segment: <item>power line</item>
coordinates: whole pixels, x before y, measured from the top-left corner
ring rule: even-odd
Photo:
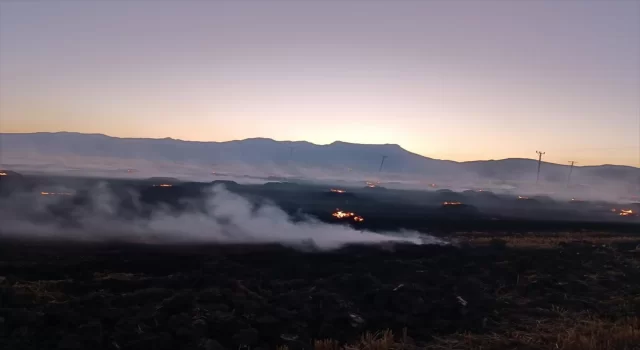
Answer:
[[[591,148],[569,149],[551,149],[556,154],[560,155],[567,154],[565,155],[580,153],[585,153],[587,152],[599,154],[607,154],[611,152],[616,152],[626,154],[626,153],[630,154],[639,147],[635,146],[633,147],[625,147]]]
[[[542,156],[547,152],[536,151],[536,152],[539,156],[538,162],[537,173],[536,184],[538,184],[539,180],[540,171],[541,167],[541,162]]]
[[[634,149],[638,147],[639,146],[624,145],[623,146],[613,147],[596,147],[574,148],[553,148],[552,151],[557,152],[557,151],[564,152],[577,152],[584,151],[605,150],[613,150]]]

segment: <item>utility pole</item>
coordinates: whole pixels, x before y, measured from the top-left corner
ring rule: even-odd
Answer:
[[[535,152],[539,155],[537,171],[537,175],[536,184],[538,184],[539,180],[540,171],[541,165],[541,161],[542,157],[546,152],[537,151]]]
[[[382,158],[381,163],[379,168],[379,172],[381,172],[382,168],[386,158],[388,157],[383,155]]]
[[[567,187],[569,187],[570,181],[571,176],[573,168],[575,161],[569,161],[570,165],[570,168],[567,181]]]

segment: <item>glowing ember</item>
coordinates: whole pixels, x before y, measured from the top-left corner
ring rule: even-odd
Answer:
[[[3,172],[0,172],[0,176],[7,176],[7,173]]]
[[[619,215],[622,216],[632,216],[634,214],[633,211],[634,210],[628,209],[630,210],[621,209]]]
[[[530,198],[528,197],[522,196],[518,196],[518,199],[522,199],[525,200]]]
[[[361,222],[364,221],[364,218],[355,214],[356,213],[343,211],[339,209],[335,209],[337,210],[331,215],[339,219],[352,218],[353,218],[353,220],[357,222]]]
[[[453,206],[460,205],[463,203],[459,202],[446,202],[446,200],[443,204],[443,205],[448,206]]]
[[[346,212],[338,209],[331,215],[337,218],[346,218],[355,216],[356,215],[352,212]]]
[[[377,185],[378,184],[373,182],[367,181],[366,184],[367,187],[371,188],[375,188]]]
[[[172,187],[172,185],[170,184],[162,184],[158,185],[154,185],[154,187]]]
[[[39,194],[44,195],[59,195],[68,196],[72,195],[72,193],[62,192],[42,192]]]
[[[337,193],[343,193],[347,192],[345,190],[337,189],[332,189],[329,191]]]

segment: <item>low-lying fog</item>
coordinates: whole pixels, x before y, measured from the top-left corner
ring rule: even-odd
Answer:
[[[640,169],[620,166],[574,167],[569,180],[569,166],[558,164],[542,163],[539,181],[536,181],[537,161],[529,159],[509,159],[494,161],[456,162],[426,158],[392,145],[362,145],[339,143],[328,145],[299,144],[293,152],[290,143],[264,140],[248,140],[226,143],[199,143],[170,140],[149,140],[117,139],[104,136],[66,133],[46,134],[4,134],[1,140],[3,151],[0,168],[26,173],[63,174],[62,175],[144,179],[155,176],[174,177],[184,181],[210,182],[217,179],[230,180],[243,184],[260,183],[281,179],[313,181],[333,185],[343,183],[348,186],[362,187],[366,181],[379,182],[381,186],[389,188],[419,190],[450,189],[456,191],[475,189],[529,196],[546,195],[563,200],[578,198],[582,200],[602,200],[616,202],[621,200],[640,201],[634,197],[640,195]],[[381,151],[389,155],[381,168]]]
[[[73,211],[73,225],[66,224],[46,209],[50,204],[68,199],[66,193],[73,193],[72,189],[58,188],[49,195],[31,194],[16,194],[0,199],[0,236],[39,238],[57,238],[69,240],[96,241],[112,241],[148,243],[278,243],[299,247],[314,247],[318,249],[333,249],[348,244],[368,244],[388,242],[406,242],[418,244],[444,243],[433,237],[415,232],[376,233],[367,231],[358,231],[346,226],[322,223],[312,218],[294,222],[286,213],[276,206],[268,204],[255,205],[246,199],[219,186],[212,187],[205,200],[205,210],[195,209],[178,213],[165,209],[156,209],[146,218],[124,219],[118,216],[115,197],[105,185],[89,190],[91,203]]]

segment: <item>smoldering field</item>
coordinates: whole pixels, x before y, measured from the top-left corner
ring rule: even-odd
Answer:
[[[445,237],[456,230],[477,231],[490,229],[494,231],[577,230],[620,229],[637,230],[639,203],[576,200],[539,195],[525,195],[478,190],[453,191],[445,189],[422,191],[386,188],[383,184],[323,184],[319,182],[269,182],[262,184],[239,184],[232,181],[196,182],[183,182],[173,178],[125,179],[10,174],[0,179],[0,235],[13,238],[74,240],[100,242],[114,241],[151,244],[204,243],[279,243],[307,248],[332,249],[347,244],[374,244],[383,242],[442,243],[432,236]],[[360,222],[332,217],[337,208],[355,213],[365,219]],[[621,216],[621,210],[631,211],[633,215]]]
[[[222,184],[208,188],[197,198],[181,198],[177,204],[182,210],[176,210],[165,203],[150,207],[140,202],[140,193],[131,190],[116,194],[107,184],[102,183],[81,192],[85,195],[79,200],[75,189],[61,187],[28,193],[19,193],[0,199],[0,220],[4,223],[0,229],[0,236],[25,239],[52,239],[100,242],[116,241],[121,242],[158,244],[181,243],[254,244],[275,243],[304,248],[333,249],[348,244],[372,244],[388,242],[398,242],[418,244],[433,243],[443,244],[444,242],[431,236],[413,231],[402,231],[382,233],[354,229],[348,226],[323,223],[311,216],[299,215],[295,220],[273,203],[263,200],[253,202],[242,196],[228,191]]]
[[[381,342],[380,337],[363,334],[390,329],[397,336],[383,341],[390,348],[419,349],[465,348],[590,349],[630,349],[640,342],[637,332],[628,332],[629,327],[637,327],[640,304],[640,240],[635,217],[621,217],[609,210],[611,203],[568,202],[542,197],[523,198],[486,191],[404,191],[361,185],[336,191],[323,184],[273,183],[254,185],[178,182],[162,187],[159,178],[136,180],[19,176],[10,172],[0,180],[0,304],[0,348],[5,349],[255,349],[324,349],[321,344],[348,345],[354,349],[373,349],[361,339]],[[364,216],[363,222],[332,217],[336,207]],[[542,220],[552,214],[565,219],[567,224]],[[615,222],[624,222],[626,232],[619,232]],[[444,229],[464,226],[463,233]],[[442,243],[425,232],[452,244],[423,244]],[[508,218],[528,214],[516,222]],[[458,205],[443,205],[444,201],[462,203]],[[598,215],[606,223],[593,222]]]

